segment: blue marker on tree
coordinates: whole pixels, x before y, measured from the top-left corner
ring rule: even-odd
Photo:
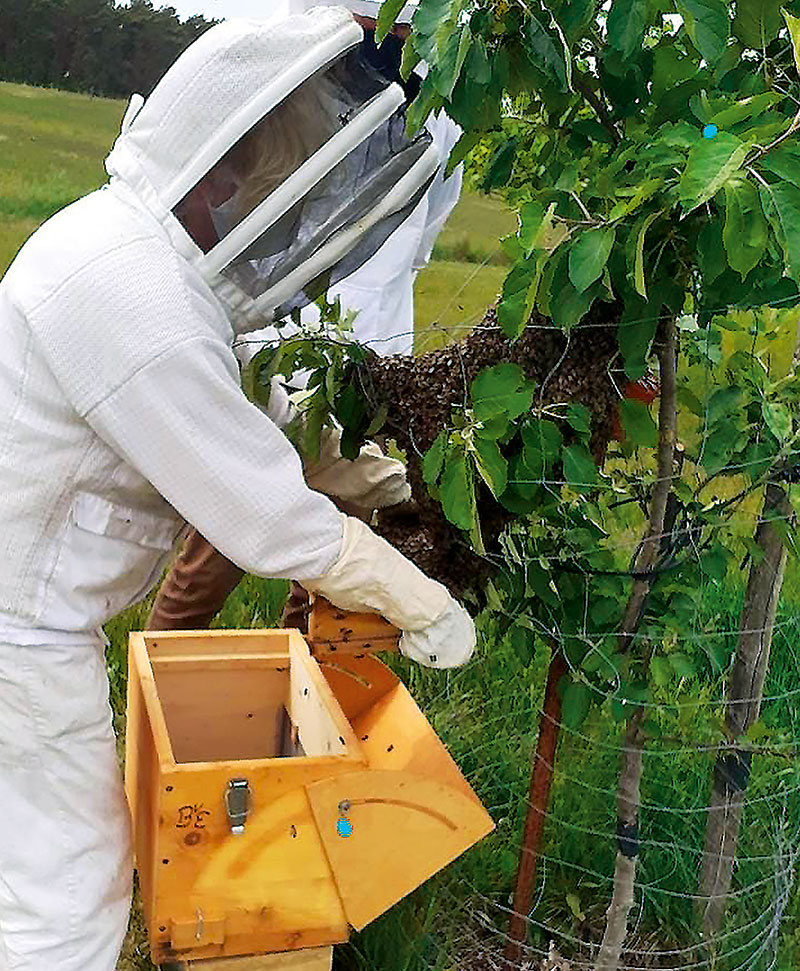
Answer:
[[[707,139],[713,139],[718,133],[718,127],[713,124],[708,124],[703,127],[702,132],[702,136]]]

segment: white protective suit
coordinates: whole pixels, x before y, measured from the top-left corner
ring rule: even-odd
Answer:
[[[0,971],[113,971],[126,924],[130,878],[128,822],[115,755],[99,626],[145,593],[158,576],[187,520],[232,560],[253,574],[299,578],[337,603],[379,609],[405,630],[406,652],[441,667],[465,659],[475,642],[471,624],[447,593],[359,523],[356,527],[303,481],[299,457],[282,432],[242,394],[232,340],[275,309],[295,305],[315,278],[368,247],[370,234],[416,201],[437,165],[424,143],[398,149],[397,157],[381,155],[381,141],[366,154],[379,165],[344,196],[339,174],[351,164],[362,170],[364,140],[395,124],[388,116],[398,96],[390,91],[341,112],[341,130],[322,147],[331,177],[319,183],[306,164],[207,253],[200,249],[172,212],[230,147],[305,78],[357,47],[362,33],[344,9],[331,8],[278,25],[231,21],[210,30],[183,54],[146,102],[134,98],[107,166],[111,183],[58,213],[27,242],[0,284],[0,723]],[[342,196],[342,205],[319,216],[324,202]],[[285,246],[278,268],[268,256]]]

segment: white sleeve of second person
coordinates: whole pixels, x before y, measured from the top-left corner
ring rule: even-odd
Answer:
[[[461,193],[463,177],[463,164],[459,164],[447,179],[445,176],[445,168],[450,155],[461,134],[461,128],[441,110],[439,114],[429,119],[426,125],[433,138],[441,160],[441,165],[427,193],[427,218],[413,266],[416,271],[425,266],[430,260],[436,240],[450,214],[457,203]]]

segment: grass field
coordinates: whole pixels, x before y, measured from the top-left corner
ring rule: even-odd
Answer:
[[[486,618],[481,619],[477,656],[466,668],[447,673],[430,672],[397,658],[392,661],[498,824],[494,834],[336,952],[336,971],[472,971],[474,952],[501,947],[529,773],[547,657],[541,646],[531,659],[522,659]],[[615,786],[619,732],[606,705],[563,740],[530,936],[531,943],[546,953],[553,928],[586,960],[583,938],[597,935],[607,903],[614,848]],[[116,132],[124,104],[0,83],[0,270],[5,267],[25,238],[47,215],[103,181],[102,159]],[[693,922],[690,903],[711,771],[711,755],[692,747],[666,743],[648,753],[644,776],[643,850],[634,933],[641,968],[668,965],[648,963],[648,948],[684,945]],[[496,245],[497,236],[513,229],[513,220],[495,200],[466,195],[440,240],[435,261],[419,275],[417,291],[418,351],[437,345],[478,320],[498,290],[505,272]],[[787,793],[800,792],[800,778],[794,762],[764,757],[756,762],[737,872],[729,967],[756,968],[744,943],[758,932],[770,937],[786,843],[781,834],[797,831],[800,800],[776,801],[774,784],[777,778]],[[800,580],[793,566],[786,585],[767,690],[765,721],[786,731],[800,733],[800,698],[797,681],[797,615],[800,610]],[[242,627],[270,625],[277,619],[285,587],[248,577],[228,602],[216,625]],[[692,634],[734,638],[743,591],[740,573],[707,590]],[[148,606],[142,603],[109,624],[108,668],[117,727],[123,737],[126,633],[141,626]],[[776,968],[782,971],[800,967],[796,894],[787,901]],[[151,967],[135,909],[132,923],[119,971],[148,971]]]

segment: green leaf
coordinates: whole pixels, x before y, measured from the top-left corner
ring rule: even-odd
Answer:
[[[499,415],[514,419],[530,409],[533,400],[534,386],[526,377],[521,368],[516,364],[505,362],[481,371],[473,381],[470,389],[474,412],[477,419],[482,421]]]
[[[788,28],[792,43],[795,65],[800,73],[800,19],[794,16],[783,8],[782,12]]]
[[[532,632],[524,627],[515,624],[510,631],[509,637],[512,649],[523,666],[527,666],[534,660],[534,640]]]
[[[555,423],[545,419],[532,419],[529,424],[522,429],[523,450],[522,459],[524,470],[535,481],[542,481],[552,469],[560,453],[563,442],[563,436]]]
[[[628,58],[641,48],[649,18],[648,13],[648,0],[614,0],[607,18],[607,29],[608,43],[621,54],[624,58]]]
[[[789,409],[784,403],[764,401],[762,405],[762,413],[768,427],[779,443],[784,444],[792,435],[792,417]]]
[[[736,387],[723,387],[714,392],[709,399],[706,411],[706,422],[709,427],[722,421],[731,424],[740,416],[742,408],[742,390]]]
[[[688,386],[684,385],[680,385],[677,389],[677,397],[679,404],[686,408],[695,415],[702,418],[704,414],[704,406],[700,400]]]
[[[564,279],[559,281],[551,296],[550,307],[550,313],[554,324],[564,330],[568,330],[579,323],[587,313],[597,295],[601,284],[596,283],[591,287],[581,293],[573,285],[564,272]],[[566,268],[567,259],[564,263]]]
[[[452,32],[448,38],[444,49],[437,63],[434,83],[436,91],[444,98],[450,99],[472,42],[472,34],[468,26],[464,25],[460,30]]]
[[[433,76],[430,72],[423,81],[418,95],[406,111],[406,127],[409,134],[414,135],[419,131],[429,115],[443,106],[444,100],[435,89],[433,81]]]
[[[417,7],[412,18],[413,35],[420,54],[427,60],[436,62],[436,35],[440,28],[451,16],[452,0],[422,0]]]
[[[598,480],[597,468],[587,448],[583,445],[575,444],[564,447],[562,451],[564,475],[565,480],[575,491],[582,492],[588,491],[596,485]]]
[[[522,454],[511,455],[509,463],[509,484],[507,489],[500,500],[503,505],[513,511],[523,514],[533,511],[538,501],[540,495],[542,474],[534,475],[533,471],[524,464]]]
[[[534,15],[525,17],[525,23],[522,34],[523,43],[531,64],[544,75],[544,77],[555,83],[560,91],[565,91],[567,87],[566,78],[566,69],[562,50]]]
[[[508,481],[508,464],[495,441],[485,438],[475,437],[475,451],[474,455],[478,471],[496,499],[505,491]]]
[[[619,199],[612,208],[608,216],[608,221],[614,221],[623,218],[638,209],[642,204],[664,188],[664,182],[663,177],[646,179],[637,185],[633,193],[627,198]]]
[[[438,479],[443,467],[448,436],[445,431],[440,431],[432,444],[425,454],[422,463],[422,473],[424,482],[429,486],[433,485]]]
[[[737,101],[734,105],[729,106],[712,114],[708,120],[722,129],[732,126],[753,118],[780,102],[781,96],[771,91]]]
[[[782,25],[780,11],[783,0],[737,0],[736,13],[733,24],[734,34],[748,47],[761,50],[767,46],[777,35]]]
[[[688,656],[682,653],[674,653],[667,656],[669,663],[679,678],[693,678],[696,674],[696,670],[693,663]]]
[[[502,294],[497,313],[498,322],[505,335],[512,338],[519,336],[527,324],[533,309],[541,276],[541,262],[536,256],[519,261],[513,266],[504,280]]]
[[[752,743],[756,743],[761,740],[770,736],[771,730],[763,721],[757,720],[749,727],[745,733],[745,737]]]
[[[531,418],[527,425],[522,428],[521,435],[525,447],[539,450],[546,456],[550,465],[554,462],[560,451],[563,441],[563,437],[559,428],[554,422],[547,419]]]
[[[400,75],[402,79],[408,80],[415,68],[419,65],[422,60],[422,56],[417,50],[414,44],[414,37],[412,33],[407,39],[403,47],[400,69]]]
[[[752,183],[745,179],[736,179],[728,182],[725,187],[725,223],[723,231],[723,239],[730,266],[744,279],[762,257],[766,249],[768,234],[768,228],[757,189]]]
[[[499,415],[494,417],[483,420],[475,427],[475,436],[479,438],[489,439],[495,441],[507,434],[510,424],[509,419],[504,415]]]
[[[727,0],[676,0],[676,6],[684,21],[687,32],[693,44],[706,61],[712,63],[720,57],[726,46],[730,31],[730,25]]]
[[[722,236],[723,228],[720,220],[713,219],[704,223],[697,238],[697,253],[700,269],[703,276],[703,283],[706,288],[726,270],[726,254]]]
[[[567,422],[577,433],[582,440],[588,441],[591,429],[591,413],[587,407],[580,403],[572,403],[567,406],[565,417]]]
[[[591,693],[589,688],[585,683],[577,681],[570,681],[565,688],[562,700],[562,723],[567,729],[576,730],[583,723],[591,707]]]
[[[569,278],[579,292],[583,292],[593,283],[600,278],[607,263],[614,243],[616,231],[614,227],[589,229],[580,235],[569,251]]]
[[[462,530],[471,530],[475,520],[475,502],[472,482],[467,467],[466,457],[463,451],[458,450],[450,453],[447,457],[441,479],[440,496],[443,510],[448,521]]]
[[[709,473],[714,474],[725,468],[738,447],[741,430],[734,422],[720,422],[711,429],[704,441],[702,451],[699,462]]]
[[[378,13],[375,32],[375,44],[380,45],[393,28],[397,18],[404,5],[405,0],[384,0]]]
[[[576,920],[584,921],[586,917],[585,913],[581,910],[580,900],[577,894],[571,893],[566,894],[566,901],[569,908]]]
[[[680,180],[679,189],[680,201],[685,211],[689,212],[713,197],[717,192],[741,165],[748,151],[748,145],[736,136],[726,132],[720,132],[714,139],[698,138],[698,143],[690,152],[686,167]]]
[[[517,236],[518,241],[526,257],[530,256],[534,250],[553,250],[553,220],[556,204],[553,203],[545,210],[541,202],[535,200],[521,206],[519,213],[520,224]]]
[[[388,404],[382,403],[378,408],[372,420],[366,429],[365,434],[368,437],[377,434],[383,427],[388,416]]]
[[[466,69],[469,76],[470,80],[479,85],[488,85],[491,80],[491,67],[488,56],[486,46],[482,37],[475,36],[468,55]]]
[[[635,289],[643,298],[647,299],[644,271],[644,245],[646,232],[652,223],[661,215],[661,211],[656,211],[648,215],[643,221],[638,231],[635,248],[635,270],[634,274],[635,284]]]
[[[587,312],[602,288],[602,283],[598,281],[581,293],[574,286],[569,278],[568,266],[569,262],[567,249],[561,245],[551,256],[543,271],[537,295],[537,302],[540,310],[551,317],[554,324],[567,331],[580,321]]]
[[[463,132],[453,148],[448,158],[445,170],[445,178],[449,178],[455,169],[480,142],[483,136],[481,132],[474,131],[472,132]]]
[[[516,157],[518,141],[515,135],[497,147],[487,167],[482,186],[484,193],[507,183],[511,175]]]
[[[631,380],[638,380],[646,371],[647,355],[656,330],[658,320],[655,315],[643,313],[640,318],[628,321],[622,319],[618,327],[618,340],[625,366],[625,374]]]
[[[769,152],[759,160],[758,166],[770,172],[800,188],[800,146],[792,144],[787,142],[778,146]]]
[[[630,399],[623,399],[619,404],[619,418],[627,440],[635,447],[643,446],[648,447],[655,447],[658,443],[658,428],[647,406],[641,401]]]
[[[329,414],[328,403],[322,390],[317,390],[311,397],[306,400],[305,405],[302,438],[302,455],[314,461],[319,461],[321,444],[321,431],[325,420]]]
[[[759,187],[763,208],[779,242],[783,249],[788,275],[796,282],[800,282],[800,188],[788,183],[777,183],[772,185]]]

